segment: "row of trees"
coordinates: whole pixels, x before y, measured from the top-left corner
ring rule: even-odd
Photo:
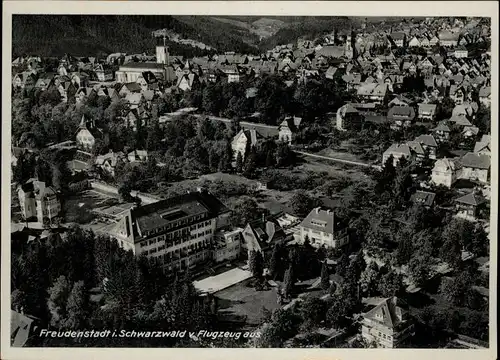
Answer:
[[[97,330],[112,329],[143,330],[163,330],[167,328],[201,329],[210,329],[216,326],[216,301],[212,297],[200,298],[193,287],[189,274],[169,280],[161,270],[161,265],[144,257],[137,257],[119,247],[117,242],[101,236],[96,236],[91,232],[75,227],[68,230],[67,237],[64,241],[58,234],[51,234],[45,241],[23,242],[13,242],[12,253],[12,308],[39,319],[41,329],[49,326],[54,329],[75,330],[90,328]],[[117,346],[124,345],[145,346],[144,340],[84,338],[86,346]],[[48,346],[77,346],[79,339],[46,339],[39,337],[43,344],[32,344]],[[152,339],[150,346],[166,345],[166,339],[161,339],[161,344]],[[171,340],[170,346],[178,345],[177,340]]]

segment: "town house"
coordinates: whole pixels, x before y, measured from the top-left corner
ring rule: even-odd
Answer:
[[[490,165],[491,161],[489,155],[482,154],[478,154],[471,152],[464,155],[460,160],[462,171],[461,178],[473,181],[478,181],[482,183],[488,183],[489,176],[490,170]]]
[[[414,141],[420,143],[422,146],[424,150],[431,160],[432,159],[436,159],[438,145],[436,140],[432,135],[428,135],[424,134],[417,137]]]
[[[460,178],[461,174],[461,166],[460,162],[456,159],[443,158],[436,161],[432,170],[431,176],[431,180],[433,184],[438,185],[442,185],[446,187],[451,188],[454,183]]]
[[[486,201],[479,191],[473,190],[473,191],[454,200],[455,204],[456,212],[456,216],[470,221],[475,221],[480,212],[486,207]]]
[[[400,347],[408,338],[414,334],[414,325],[412,320],[408,313],[407,306],[401,300],[395,297],[385,299],[371,310],[362,315],[362,338],[369,343],[374,343],[377,347],[384,348],[395,348]]]
[[[309,239],[311,245],[318,248],[321,247],[337,249],[349,243],[349,237],[348,230],[344,223],[334,214],[333,210],[317,207],[311,211],[303,221],[299,224],[300,234],[300,239],[301,243],[305,242],[306,238]]]
[[[214,238],[213,260],[218,263],[229,261],[233,261],[239,258],[240,254],[241,254],[242,236],[243,229],[238,227],[230,230],[221,229],[215,233]]]
[[[83,115],[78,129],[76,135],[76,141],[77,147],[87,151],[92,151],[94,147],[95,143],[97,139],[101,139],[103,137],[103,133],[101,129],[97,128],[93,119],[89,119],[84,115]]]
[[[234,155],[235,161],[239,153],[242,157],[244,160],[247,153],[252,146],[256,146],[258,142],[261,137],[256,130],[247,130],[241,129],[238,133],[233,139],[231,144]]]
[[[409,162],[416,160],[417,155],[413,149],[407,144],[392,144],[383,154],[382,164],[385,164],[392,155],[393,161],[393,166],[397,166],[401,158],[405,158]]]
[[[433,121],[435,118],[437,104],[419,103],[418,106],[418,117],[420,120],[424,120]]]
[[[387,116],[388,119],[391,123],[391,128],[396,130],[405,127],[411,126],[415,118],[415,111],[413,107],[407,106],[394,106],[389,109]]]
[[[57,191],[53,187],[46,186],[46,183],[33,178],[18,187],[17,191],[22,214],[26,221],[35,219],[42,224],[46,219],[50,220],[59,215],[61,211],[61,205],[57,195]]]
[[[294,116],[290,118],[290,116],[285,118],[279,126],[279,140],[291,145],[294,139],[294,135],[298,130],[302,120],[302,118]]]

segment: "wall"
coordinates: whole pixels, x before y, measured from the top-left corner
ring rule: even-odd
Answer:
[[[91,188],[98,190],[104,191],[112,194],[116,194],[118,197],[118,188],[114,186],[105,183],[93,181],[91,181],[90,186],[91,184]],[[131,196],[136,197],[138,197],[144,204],[148,204],[157,202],[161,200],[162,199],[158,197],[150,194],[146,194],[135,191],[131,191]]]

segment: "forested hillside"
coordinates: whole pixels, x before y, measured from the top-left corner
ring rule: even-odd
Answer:
[[[259,46],[262,50],[268,50],[280,44],[295,43],[299,37],[303,37],[312,40],[321,35],[331,33],[336,28],[337,30],[346,32],[350,31],[351,26],[357,26],[357,20],[352,18],[344,17],[285,17],[283,21],[289,22],[289,25],[279,30],[277,33],[270,37],[262,40]]]
[[[200,41],[221,51],[256,52],[256,48],[248,44],[248,39],[254,36],[248,32],[244,34],[242,29],[229,24],[218,22],[205,17],[197,17],[196,20],[189,16],[146,16],[142,15],[126,16],[83,16],[67,15],[63,16],[49,15],[15,15],[13,19],[13,56],[29,53],[44,56],[60,56],[67,52],[77,56],[89,56],[117,52],[135,53],[151,51],[154,47],[156,41],[151,35],[151,31],[163,28],[168,28],[184,37]],[[170,43],[172,53],[179,55],[196,56],[208,52],[200,49],[175,43]]]

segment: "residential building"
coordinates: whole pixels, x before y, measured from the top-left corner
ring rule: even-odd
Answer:
[[[216,198],[208,192],[200,190],[146,205],[129,209],[117,223],[104,228],[101,232],[107,233],[110,237],[116,239],[122,248],[137,255],[144,255],[159,262],[165,273],[170,274],[174,271],[183,271],[211,261],[213,257],[214,243],[214,234],[220,229],[228,227],[230,211]]]
[[[359,130],[362,126],[365,118],[362,113],[361,113],[351,104],[349,103],[344,105],[337,110],[336,117],[336,128],[341,131],[352,130]]]
[[[103,137],[103,133],[101,129],[97,128],[93,119],[89,119],[84,115],[83,115],[80,123],[79,128],[76,134],[76,145],[80,148],[87,151],[92,151],[94,147],[95,143],[97,139],[101,139]]]
[[[476,142],[474,149],[474,153],[481,155],[486,155],[491,156],[491,135],[487,134],[486,134],[484,135],[483,135],[480,141]]]
[[[463,46],[458,46],[458,47],[454,49],[454,57],[457,58],[467,58],[468,56],[468,50]]]
[[[294,139],[294,135],[298,132],[299,127],[302,121],[301,117],[292,116],[294,117],[286,117],[283,121],[279,126],[279,140],[287,143],[291,145]]]
[[[403,47],[405,44],[406,34],[402,32],[393,32],[395,33],[391,33],[390,36],[392,40],[396,47]]]
[[[115,169],[117,165],[120,161],[125,162],[125,157],[123,152],[117,152],[115,153],[111,151],[109,153],[102,155],[98,155],[95,160],[95,165],[101,169],[105,173],[113,177],[115,176]]]
[[[489,86],[484,86],[480,88],[479,93],[479,99],[480,103],[484,105],[484,106],[491,107],[491,87]]]
[[[244,160],[247,152],[252,146],[256,146],[258,141],[260,137],[256,130],[246,130],[242,129],[233,139],[231,144],[235,160],[239,152]]]
[[[380,84],[373,82],[375,83],[366,83],[361,85],[357,90],[357,95],[361,100],[365,102],[369,101],[370,102],[383,103],[387,99],[388,93],[388,85],[384,83]]]
[[[264,257],[266,251],[270,249],[276,243],[285,240],[286,234],[277,221],[270,219],[266,220],[264,216],[261,220],[256,220],[248,224],[242,231],[242,241],[241,248],[242,254],[248,256],[251,251],[260,251]]]
[[[423,46],[419,39],[415,36],[409,41],[408,46],[411,47],[418,47]]]
[[[424,150],[431,160],[432,159],[436,159],[438,145],[436,139],[431,135],[425,135],[425,134],[417,137],[414,141],[415,141],[421,144]]]
[[[447,124],[442,122],[443,123],[439,123],[437,127],[433,129],[433,132],[437,141],[440,142],[444,142],[448,140],[450,135],[451,131],[450,127]]]
[[[388,120],[391,124],[391,128],[396,130],[405,127],[411,126],[415,118],[415,111],[413,107],[409,106],[394,106],[389,109],[387,116]]]
[[[406,160],[410,162],[416,159],[416,155],[413,149],[407,144],[392,144],[383,154],[382,164],[385,164],[392,155],[393,161],[393,166],[397,166],[401,158],[405,158]]]
[[[478,154],[471,152],[465,155],[460,159],[460,163],[462,168],[461,178],[473,181],[478,181],[484,183],[488,183],[490,171],[491,159],[489,155],[482,154]]]
[[[127,157],[128,161],[132,163],[137,162],[144,162],[148,161],[148,151],[146,150],[135,150],[129,153],[128,153]]]
[[[437,104],[419,103],[418,106],[418,119],[423,120],[433,121],[435,120]]]
[[[363,315],[362,322],[362,336],[368,343],[374,343],[377,347],[386,348],[399,348],[410,337],[414,335],[414,324],[411,317],[409,316],[406,304],[396,297],[385,299],[371,310]]]
[[[459,34],[457,33],[453,33],[449,31],[443,31],[438,34],[439,39],[439,44],[444,47],[455,47],[457,46]]]
[[[29,71],[25,71],[14,75],[13,80],[13,86],[16,88],[20,88],[22,89],[31,87],[35,86],[36,82],[36,76],[33,72]]]
[[[429,208],[433,206],[434,201],[436,194],[432,192],[417,190],[411,197],[411,201],[415,204],[416,204]]]
[[[300,240],[302,243],[308,238],[312,246],[317,247],[323,247],[337,249],[349,243],[349,236],[347,226],[334,214],[333,210],[317,207],[311,211],[303,221],[299,224],[300,234]]]
[[[21,347],[28,346],[32,345],[34,337],[38,337],[38,327],[37,323],[39,319],[24,314],[21,308],[20,312],[11,310],[10,331],[11,346],[16,348]]]
[[[59,215],[61,211],[61,205],[56,191],[53,187],[46,186],[46,183],[33,178],[18,187],[17,191],[22,214],[25,220],[35,219],[42,224],[46,219],[50,220]]]
[[[456,209],[456,216],[469,220],[474,221],[482,210],[486,207],[486,201],[482,195],[477,191],[473,191],[469,193],[454,200]]]
[[[460,162],[456,159],[443,158],[436,161],[432,170],[431,178],[433,183],[436,185],[441,185],[445,186],[449,188],[460,178],[461,172],[461,166]]]
[[[217,263],[228,261],[232,261],[238,259],[241,253],[242,233],[243,229],[238,227],[231,230],[225,230],[223,229],[216,232],[214,236],[214,240],[213,259]]]

